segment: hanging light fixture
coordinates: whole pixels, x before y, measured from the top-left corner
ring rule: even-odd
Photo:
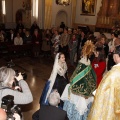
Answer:
[[[70,1],[72,0],[56,0],[56,4],[66,6],[70,5]]]

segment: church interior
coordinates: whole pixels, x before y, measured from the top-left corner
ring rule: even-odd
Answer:
[[[61,35],[63,31],[62,32],[61,22],[65,25],[63,29],[67,27],[69,31],[70,30],[76,30],[77,34],[81,34],[81,31],[84,31],[88,38],[97,40],[101,34],[104,34],[107,40],[107,44],[112,38],[111,33],[114,29],[120,30],[120,0],[0,0],[0,67],[10,64],[14,70],[18,70],[27,74],[27,79],[25,80],[28,84],[32,93],[33,97],[33,102],[29,104],[21,106],[23,112],[24,120],[32,120],[32,114],[40,108],[39,102],[41,94],[46,82],[49,78],[52,71],[53,66],[54,62],[54,53],[50,43],[49,47],[43,46],[43,34],[51,31],[50,41],[52,39],[53,31],[57,29]],[[30,35],[34,34],[34,29],[31,28],[34,23],[37,24],[39,34],[40,44],[40,52],[37,53],[36,50],[38,50],[36,46],[32,45],[36,43],[32,42],[23,40],[23,42],[19,44],[20,43],[14,41],[15,36],[10,36],[11,31],[16,34],[16,36],[22,36],[26,34],[26,30]],[[72,65],[69,57],[67,55],[66,60],[68,67],[68,77],[69,79],[75,69],[77,63]],[[92,34],[92,37],[91,37],[86,33]],[[22,32],[19,32],[21,28]],[[45,43],[49,45],[49,42]],[[36,53],[34,55],[34,49]],[[120,35],[117,36],[120,38]],[[47,38],[50,36],[46,36]],[[46,53],[46,49],[48,50]]]

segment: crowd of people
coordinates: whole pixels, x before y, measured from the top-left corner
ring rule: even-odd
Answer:
[[[73,29],[68,29],[64,28],[64,30],[60,37],[60,42],[58,47],[58,41],[57,44],[58,52],[55,52],[55,60],[52,72],[50,77],[45,85],[45,86],[40,99],[40,106],[46,106],[44,107],[51,105],[49,101],[49,97],[51,93],[55,91],[54,90],[58,92],[60,96],[60,102],[57,107],[60,109],[62,108],[67,114],[67,119],[72,120],[94,120],[98,119],[103,120],[111,119],[109,120],[115,119],[119,120],[119,89],[118,85],[119,81],[119,73],[120,53],[120,39],[118,38],[118,34],[117,30],[113,30],[111,34],[112,35],[112,39],[111,40],[107,40],[106,35],[102,34],[96,39],[93,34],[94,33],[88,32],[87,35],[84,31],[80,30]],[[67,65],[64,58],[70,57],[70,61],[71,65],[75,65],[74,62],[78,63],[75,70],[69,80],[68,76],[66,76],[67,67]],[[34,120],[38,120],[41,115],[40,113],[38,117]],[[75,62],[75,55],[77,55],[77,58]],[[109,72],[105,73],[106,69]],[[66,120],[66,118],[63,118],[63,120]],[[116,65],[114,67],[114,64],[118,64]],[[79,30],[79,35],[78,33]],[[53,38],[52,41],[53,43]]]
[[[0,30],[0,43],[6,43],[12,45],[24,45],[31,44],[31,49],[33,58],[34,57],[39,57],[39,55],[46,57],[52,56],[53,58],[56,56],[57,52],[63,52],[67,58],[70,57],[70,62],[74,67],[74,56],[78,57],[77,58],[77,62],[79,60],[80,52],[85,42],[89,39],[91,39],[94,43],[96,42],[98,38],[96,40],[92,31],[85,31],[81,29],[67,28],[63,23],[59,26],[61,27],[54,27],[50,29],[43,29],[41,30],[35,21],[30,28],[30,29],[25,28],[21,21],[20,20],[16,27],[16,29],[11,29],[8,31]],[[101,42],[105,48],[107,47],[107,43],[105,39],[103,44],[102,42]],[[3,48],[2,44],[0,44],[0,48]],[[106,51],[108,51],[107,48]]]
[[[6,42],[14,43],[12,44],[17,45],[27,44],[32,43],[33,56],[38,58],[41,54],[44,57],[53,57],[54,61],[53,69],[51,73],[50,77],[46,83],[40,98],[40,109],[32,115],[33,120],[50,120],[50,116],[52,120],[107,120],[107,119],[111,120],[115,119],[118,120],[120,119],[119,100],[119,84],[120,54],[120,40],[118,37],[118,33],[117,28],[111,32],[112,37],[109,41],[102,32],[96,39],[92,31],[84,31],[81,29],[75,29],[64,27],[59,29],[55,27],[41,31],[40,30],[36,22],[34,22],[29,31],[25,29],[21,22],[16,27],[17,32],[16,33],[17,36],[13,39],[13,35],[10,36],[11,40],[6,37]],[[12,68],[2,67],[0,69],[0,98],[2,98],[7,95],[13,95],[15,104],[26,104],[32,102],[33,98],[29,88],[27,84],[23,79],[23,78],[20,72],[19,76],[15,76],[15,72]],[[12,83],[14,82],[14,78],[16,78],[22,91],[23,92],[16,91],[12,89]],[[68,78],[68,69],[67,64],[68,60],[75,70],[70,78]],[[0,37],[2,43],[4,40],[4,35]],[[18,99],[17,95],[22,96]],[[108,72],[106,74],[106,67]],[[14,33],[12,30],[10,33]],[[0,99],[0,104],[2,102]]]
[[[109,120],[115,119],[119,120],[119,95],[118,97],[119,91],[118,83],[119,81],[119,76],[118,71],[119,73],[120,47],[120,40],[118,37],[118,33],[115,29],[111,32],[112,37],[111,41],[108,41],[105,35],[101,34],[97,40],[91,33],[91,32],[87,34],[82,31],[81,29],[81,33],[80,36],[77,32],[77,30],[73,30],[73,32],[69,32],[72,34],[67,34],[66,27],[60,39],[60,43],[59,52],[56,54],[55,61],[51,75],[51,76],[55,75],[54,79],[50,77],[47,82],[43,91],[40,101],[40,105],[44,106],[48,106],[49,105],[49,101],[48,101],[50,93],[55,90],[60,94],[60,103],[58,107],[58,109],[62,108],[63,110],[67,112],[67,116],[69,120],[94,120],[98,119],[103,120],[111,119]],[[78,63],[75,70],[67,83],[66,80],[66,76],[64,71],[62,75],[59,70],[63,69],[67,70],[65,66],[61,64],[61,69],[59,69],[60,62],[59,60],[63,61],[57,56],[61,55],[61,52],[64,53],[64,58],[66,57],[67,58],[69,53],[71,65],[75,64],[74,63],[75,54],[77,54],[77,60],[79,61],[75,61]],[[62,77],[64,77],[64,82],[58,78],[57,78],[56,74]],[[64,83],[62,90],[62,95],[59,89],[59,87]],[[55,88],[53,87],[57,82],[57,86]],[[106,69],[106,66],[108,71],[107,73],[105,73]],[[71,52],[73,46],[74,51]],[[66,36],[63,41],[63,36]],[[62,62],[66,64],[65,60]],[[59,64],[56,64],[56,58],[57,59],[57,63]],[[115,61],[113,65],[113,62],[110,61]],[[54,71],[55,68],[59,68],[57,69]],[[114,64],[117,64],[117,65],[114,66]],[[55,65],[57,66],[59,67],[55,67]],[[104,73],[105,75],[103,76]]]

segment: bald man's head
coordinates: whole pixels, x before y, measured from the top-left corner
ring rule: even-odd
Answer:
[[[1,108],[0,109],[0,120],[7,120],[7,116],[5,111]]]

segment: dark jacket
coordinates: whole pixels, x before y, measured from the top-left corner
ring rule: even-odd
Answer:
[[[65,111],[54,106],[46,105],[41,105],[40,108],[41,109],[37,111],[38,113],[36,114],[39,114],[36,119],[34,115],[32,116],[33,120],[69,120],[67,116],[67,115],[66,111]]]
[[[23,39],[24,44],[28,44],[32,42],[32,36],[31,35],[27,36],[25,35]]]
[[[7,38],[9,43],[13,43],[14,41],[15,36],[14,32],[12,36],[12,34],[8,33]]]

